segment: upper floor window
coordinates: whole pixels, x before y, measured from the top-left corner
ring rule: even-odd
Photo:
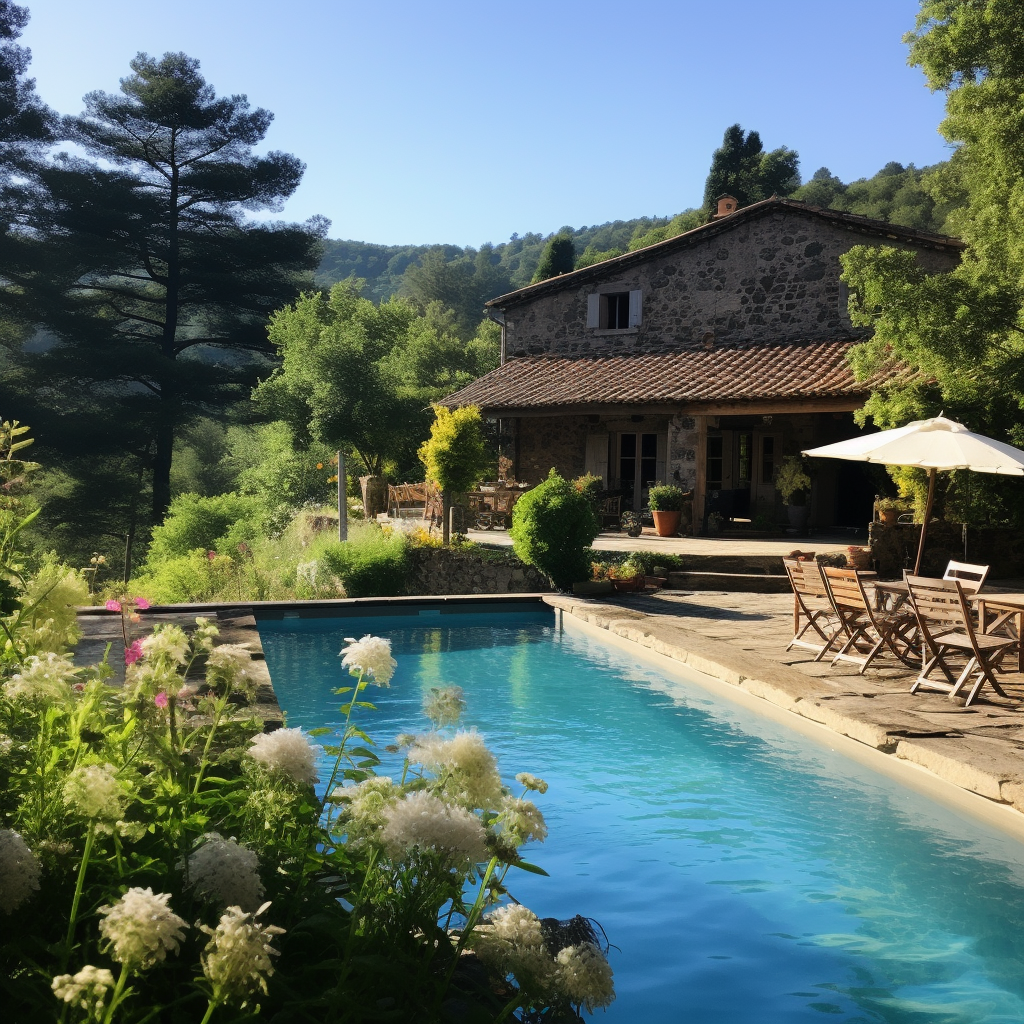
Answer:
[[[639,326],[642,319],[642,291],[638,289],[630,291],[595,293],[588,296],[588,308],[587,327],[602,330],[626,330]]]

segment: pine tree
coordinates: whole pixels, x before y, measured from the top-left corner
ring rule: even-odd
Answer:
[[[56,404],[89,395],[93,416],[81,407],[76,440],[87,443],[89,431],[100,441],[110,422],[119,422],[148,461],[154,522],[161,521],[170,501],[170,467],[176,435],[198,415],[216,413],[245,396],[270,351],[266,336],[267,315],[294,299],[317,265],[326,222],[318,219],[299,225],[252,222],[246,212],[277,209],[299,184],[304,167],[294,156],[278,152],[256,155],[252,150],[265,136],[274,115],[263,109],[251,109],[244,95],[219,97],[200,74],[198,62],[178,52],[158,60],[139,53],[117,96],[97,91],[85,96],[86,112],[66,122],[68,135],[86,152],[87,158],[63,154],[39,173],[52,198],[35,225],[49,272],[31,285],[35,313],[59,341],[48,352],[28,359],[28,371],[54,395]]]
[[[775,194],[782,196],[790,194],[800,185],[799,170],[799,155],[794,151],[784,147],[765,153],[758,131],[751,131],[745,134],[740,124],[734,124],[725,131],[722,146],[714,151],[704,193],[704,208],[707,215],[713,213],[720,195],[729,194],[736,198],[740,207],[769,198]]]
[[[533,277],[533,284],[561,274],[570,272],[575,268],[576,254],[574,242],[571,235],[563,231],[551,238],[547,244],[542,255],[540,263]]]

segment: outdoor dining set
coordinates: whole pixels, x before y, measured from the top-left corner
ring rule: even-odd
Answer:
[[[902,581],[880,581],[874,572],[824,566],[814,561],[788,557],[784,562],[794,593],[794,636],[786,650],[798,647],[815,652],[814,662],[830,657],[832,666],[844,661],[858,665],[861,675],[877,657],[890,655],[919,673],[910,688],[913,694],[922,688],[938,690],[970,706],[986,683],[998,696],[1007,697],[996,676],[1014,652],[1013,671],[1024,671],[1024,595],[984,592],[983,587],[990,567],[950,561],[942,580],[906,573]]]

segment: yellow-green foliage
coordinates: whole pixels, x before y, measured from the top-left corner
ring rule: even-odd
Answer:
[[[44,556],[37,570],[28,581],[22,600],[23,622],[31,631],[28,642],[31,653],[61,652],[73,646],[82,637],[76,619],[76,607],[90,603],[89,588],[81,573],[60,561],[55,553],[51,552]]]
[[[430,438],[419,448],[419,456],[426,469],[427,478],[437,483],[443,492],[459,492],[471,489],[486,469],[488,461],[480,411],[475,405],[452,410],[440,405],[434,405],[435,420],[430,429]]]
[[[406,558],[408,542],[404,535],[397,533],[386,535],[375,523],[369,523],[350,533],[350,539],[344,543],[334,543],[324,548],[321,563],[325,569],[341,580],[347,597],[397,596],[405,589],[407,570]]]

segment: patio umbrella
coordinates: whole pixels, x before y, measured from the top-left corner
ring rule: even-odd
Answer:
[[[929,470],[928,494],[915,565],[915,574],[919,573],[928,524],[931,515],[937,471],[964,469],[976,472],[1024,476],[1024,451],[971,431],[961,424],[940,415],[903,426],[804,451],[805,456],[835,458],[883,464],[925,468]]]

